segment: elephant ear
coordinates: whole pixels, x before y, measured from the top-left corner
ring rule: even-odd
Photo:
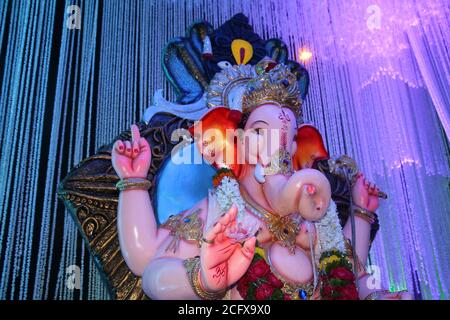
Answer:
[[[319,131],[315,127],[311,125],[306,124],[299,127],[296,136],[297,150],[293,158],[293,165],[295,170],[298,170],[306,168],[311,168],[315,165],[317,161],[330,159],[328,153],[324,145],[322,137]]]
[[[207,162],[213,165],[216,169],[225,168],[231,169],[237,177],[240,175],[241,166],[237,160],[237,146],[235,142],[235,133],[242,116],[242,112],[223,107],[216,107],[207,113],[198,121],[188,129],[193,137],[199,151]]]

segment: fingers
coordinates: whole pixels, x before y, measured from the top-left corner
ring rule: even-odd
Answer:
[[[354,185],[355,187],[359,188],[363,186],[365,186],[365,182],[364,175],[362,173],[358,173],[355,181],[356,181]]]
[[[242,251],[244,255],[248,258],[252,258],[253,257],[256,243],[256,237],[252,237],[248,239],[244,242],[244,243]]]
[[[120,154],[123,154],[125,150],[125,148],[124,144],[121,140],[117,140],[114,144],[113,148]]]
[[[370,195],[373,195],[378,196],[379,188],[375,185],[377,184],[372,183],[366,179],[362,173],[358,173],[357,178],[357,183],[361,181],[363,182],[364,186]]]
[[[204,238],[208,241],[212,241],[215,240],[220,241],[218,242],[223,241],[225,237],[224,237],[222,233],[228,228],[226,227],[232,227],[237,215],[237,210],[235,206],[233,205],[227,213],[223,214],[210,230],[207,233]]]
[[[237,268],[242,268],[243,270],[247,270],[253,258],[255,249],[256,242],[256,238],[255,237],[251,237],[245,241],[241,249],[236,249],[233,254],[229,261],[229,265],[236,266],[240,266]]]
[[[132,140],[131,145],[132,143],[132,157],[134,158],[139,154],[140,150],[138,141]]]
[[[233,205],[229,210],[227,213],[223,214],[219,220],[219,223],[226,227],[233,222],[236,218],[237,214],[237,210],[236,206]]]
[[[138,140],[138,144],[141,151],[146,152],[144,151],[149,151],[150,149],[150,147],[146,139],[142,137]]]
[[[131,127],[132,141],[135,142],[139,142],[139,141],[141,137],[140,136],[139,127],[138,129],[137,125],[133,124]]]
[[[373,195],[378,197],[378,195],[380,191],[380,190],[374,183],[373,187],[372,194]]]
[[[379,198],[377,197],[372,197],[368,200],[367,209],[371,211],[376,211],[379,206]]]
[[[223,231],[223,226],[219,223],[217,223],[205,234],[204,239],[208,241],[208,242],[213,241],[216,239],[217,235]]]
[[[125,150],[124,155],[128,157],[131,157],[132,155],[132,146],[130,141],[124,141],[125,146]]]

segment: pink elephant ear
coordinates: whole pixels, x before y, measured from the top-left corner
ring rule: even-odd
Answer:
[[[189,131],[193,137],[198,148],[204,159],[213,165],[216,169],[225,168],[231,169],[236,176],[240,176],[241,166],[237,160],[237,146],[234,137],[228,138],[229,133],[235,133],[242,116],[242,112],[235,110],[231,110],[225,107],[216,107],[205,114],[202,118],[189,128]]]
[[[298,170],[306,168],[312,168],[316,161],[329,159],[328,153],[324,145],[322,137],[318,130],[314,126],[306,124],[299,127],[297,133],[296,139],[297,145],[297,150],[293,158],[293,166],[295,170]]]

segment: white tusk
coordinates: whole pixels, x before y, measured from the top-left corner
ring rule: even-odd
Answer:
[[[265,182],[265,177],[264,170],[260,163],[258,162],[255,167],[254,174],[255,179],[261,184]]]

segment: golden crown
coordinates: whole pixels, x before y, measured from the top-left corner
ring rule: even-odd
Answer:
[[[301,118],[301,110],[302,100],[300,96],[300,90],[298,86],[297,80],[294,74],[290,72],[289,68],[283,64],[277,64],[274,68],[267,72],[267,61],[260,62],[266,65],[262,66],[256,64],[255,69],[258,75],[247,83],[242,99],[242,110],[244,113],[248,113],[258,106],[269,103],[273,103],[291,109],[297,117]]]
[[[210,82],[206,90],[207,94],[206,97],[207,107],[212,108],[222,106],[248,113],[258,106],[269,103],[273,103],[291,109],[299,120],[302,121],[302,112],[301,108],[302,102],[300,89],[295,75],[290,71],[289,67],[281,63],[279,64],[267,57],[263,59],[254,66],[245,64],[251,59],[253,53],[253,49],[250,43],[241,39],[237,39],[232,42],[231,48],[237,65],[221,65],[222,70],[216,74]]]

